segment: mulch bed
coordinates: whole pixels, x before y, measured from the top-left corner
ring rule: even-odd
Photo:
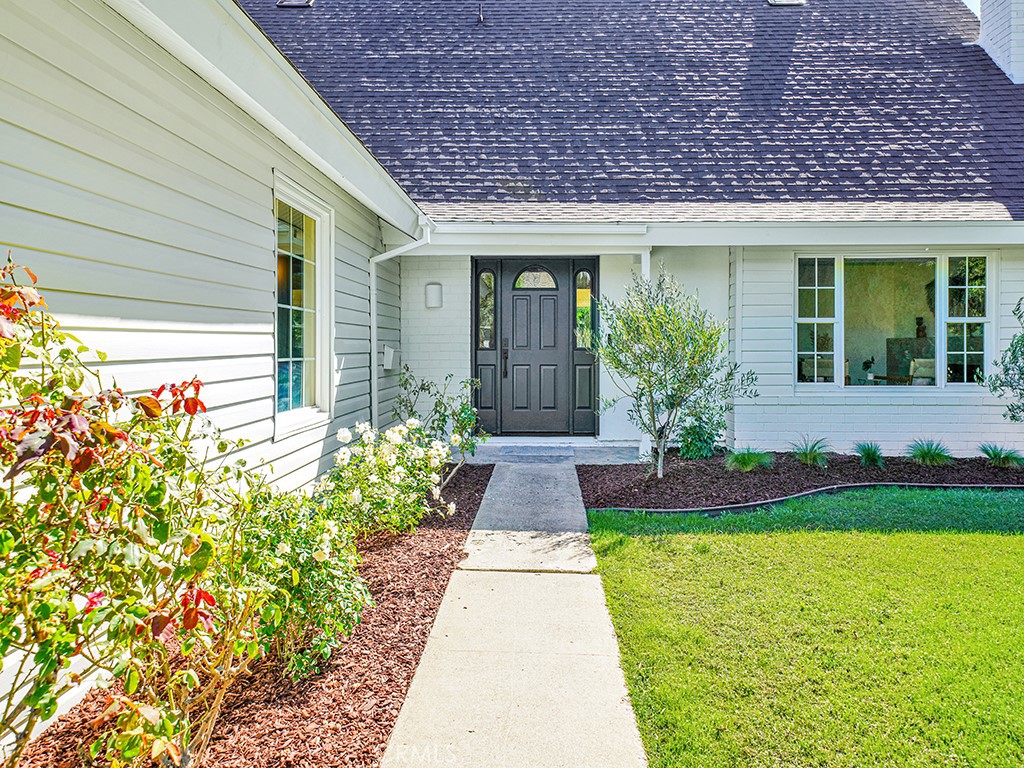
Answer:
[[[648,466],[640,464],[602,466],[586,465],[577,469],[586,508],[690,509],[754,503],[793,495],[833,485],[883,483],[974,485],[1024,485],[1024,469],[995,469],[983,458],[958,459],[942,467],[924,467],[902,457],[886,458],[883,469],[863,467],[856,456],[829,455],[828,468],[807,467],[787,453],[778,453],[773,467],[757,469],[747,473],[727,470],[724,455],[701,461],[676,459],[666,463],[665,478],[648,477]]]
[[[296,684],[290,683],[273,661],[264,662],[230,695],[203,766],[209,768],[321,768],[377,766],[407,692],[450,577],[463,555],[463,547],[490,477],[492,466],[463,466],[444,494],[458,505],[455,516],[427,518],[414,535],[376,537],[360,547],[363,558],[361,569],[377,604],[363,614],[362,622],[345,645],[335,651],[322,673]],[[108,692],[93,690],[80,705],[51,725],[28,749],[21,768],[81,768],[83,749],[99,734],[88,724],[103,710]]]

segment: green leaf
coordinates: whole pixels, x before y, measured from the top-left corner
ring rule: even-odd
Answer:
[[[170,524],[165,521],[159,521],[153,524],[152,530],[154,537],[162,544],[166,544],[170,534]]]
[[[0,531],[0,556],[4,556],[10,553],[13,549],[15,545],[15,538],[12,532],[5,529]]]
[[[199,548],[191,556],[189,561],[191,566],[197,573],[201,573],[207,569],[214,555],[214,549],[212,545],[209,541],[203,540]]]
[[[5,348],[0,356],[0,368],[7,371],[17,371],[20,366],[22,355],[22,350],[20,344],[11,344]]]
[[[139,673],[135,668],[131,668],[128,673],[125,682],[125,691],[129,696],[134,694],[138,687],[141,681]]]

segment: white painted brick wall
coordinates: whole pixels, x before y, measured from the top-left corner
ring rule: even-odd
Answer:
[[[990,56],[1009,76],[1014,83],[1024,83],[1024,0],[981,0],[981,26],[980,43]]]
[[[410,255],[402,257],[401,272],[401,303],[402,361],[410,366],[417,376],[442,381],[448,373],[454,373],[457,380],[471,376],[471,259],[467,256],[422,256]],[[433,282],[443,285],[443,307],[436,309],[426,309],[425,286]]]

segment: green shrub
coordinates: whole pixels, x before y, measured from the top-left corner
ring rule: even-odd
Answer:
[[[854,445],[854,453],[859,456],[862,466],[876,468],[882,468],[884,465],[884,459],[881,448],[878,443],[872,442],[860,442]]]
[[[750,448],[730,452],[726,458],[726,468],[732,471],[750,472],[757,469],[770,468],[774,463],[774,455],[770,453],[757,451]]]
[[[1000,447],[994,444],[982,444],[979,449],[982,454],[989,459],[991,465],[998,468],[1016,468],[1024,464],[1024,457],[1017,450]]]
[[[940,466],[950,463],[953,458],[947,447],[938,441],[919,439],[911,443],[906,450],[906,455],[916,463],[923,466]]]
[[[473,405],[473,394],[480,386],[479,379],[466,379],[459,382],[453,391],[454,375],[449,373],[441,386],[431,379],[418,379],[409,366],[405,366],[399,377],[400,393],[396,399],[393,415],[397,420],[406,424],[414,422],[429,439],[450,443],[459,459],[443,468],[440,488],[444,488],[466,462],[468,457],[475,455],[476,448],[490,436],[478,427],[477,409]],[[420,402],[425,398],[427,403]]]
[[[451,455],[448,443],[431,438],[415,418],[380,433],[366,423],[357,424],[355,437],[347,429],[339,430],[339,441],[343,444],[336,455],[335,464],[317,484],[312,500],[327,510],[328,517],[359,538],[382,532],[399,533],[412,531],[423,518],[433,510],[432,502],[441,500],[441,475]],[[453,503],[448,511],[455,512]]]
[[[707,419],[701,416],[696,418],[690,423],[683,427],[680,433],[678,444],[679,456],[684,459],[697,460],[710,458],[714,455],[717,442],[721,432]]]
[[[798,461],[807,466],[812,467],[826,468],[828,463],[828,457],[829,443],[824,437],[812,440],[807,436],[803,436],[801,440],[792,444],[792,454]]]

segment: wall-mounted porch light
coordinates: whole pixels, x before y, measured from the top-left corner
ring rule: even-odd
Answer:
[[[443,307],[443,286],[439,283],[434,282],[426,284],[425,289],[425,306],[429,309],[437,309]]]

